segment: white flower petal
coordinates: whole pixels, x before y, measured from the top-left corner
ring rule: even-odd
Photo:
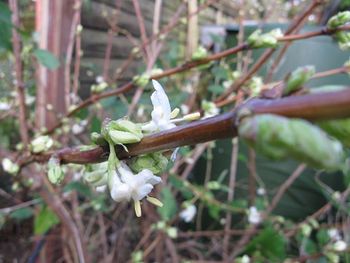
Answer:
[[[132,193],[132,198],[136,201],[142,200],[144,198],[152,191],[153,187],[151,184],[145,184],[143,185],[137,189],[138,190]]]
[[[152,103],[155,109],[158,105],[159,106],[163,109],[164,116],[168,116],[170,120],[171,109],[170,105],[169,100],[164,90],[159,82],[155,80],[152,80],[152,84],[153,84],[155,90],[156,90],[151,96]]]
[[[126,200],[130,200],[131,196],[131,191],[130,187],[126,184],[121,184],[118,186],[116,186],[112,188],[110,193],[113,200],[117,201],[115,202],[120,202]]]
[[[189,222],[191,222],[195,215],[197,211],[197,209],[195,205],[191,205],[189,206],[185,209],[181,211],[179,215],[181,219],[188,223]]]

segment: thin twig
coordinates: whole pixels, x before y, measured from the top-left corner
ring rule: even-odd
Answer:
[[[77,33],[77,26],[79,25],[80,17],[81,4],[81,0],[75,0],[73,8],[74,8],[74,12],[71,25],[69,39],[66,52],[65,66],[64,70],[65,84],[65,103],[66,109],[68,109],[70,105],[71,91],[71,63],[73,55],[74,44]],[[77,56],[81,56],[78,52]]]
[[[227,203],[231,203],[233,201],[235,188],[236,181],[237,167],[237,163],[238,151],[239,147],[238,140],[236,137],[232,142],[232,150],[231,163],[230,172],[229,185],[229,189],[227,199]],[[232,213],[228,211],[226,214],[226,217],[224,230],[225,234],[223,238],[223,258],[226,262],[228,260],[229,252],[230,235],[229,233],[231,228],[232,218]]]

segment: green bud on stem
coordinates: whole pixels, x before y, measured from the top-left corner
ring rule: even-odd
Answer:
[[[336,28],[344,25],[349,22],[350,22],[350,11],[343,11],[345,12],[340,12],[333,16],[329,19],[327,24],[328,28],[332,29],[336,29]]]
[[[57,157],[53,156],[49,159],[48,166],[48,177],[49,181],[53,184],[60,184],[64,178],[64,173],[60,164],[60,160]]]
[[[286,86],[283,91],[283,95],[287,95],[297,90],[303,86],[315,73],[315,67],[311,65],[307,65],[309,66],[305,66],[297,68],[296,70],[291,73],[287,80],[287,82]]]

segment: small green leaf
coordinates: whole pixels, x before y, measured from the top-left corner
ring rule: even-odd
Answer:
[[[65,192],[69,192],[75,190],[80,194],[87,197],[91,197],[92,195],[92,193],[90,189],[87,185],[85,185],[80,182],[71,182],[64,187],[63,191]]]
[[[30,218],[33,214],[33,210],[31,208],[27,207],[23,208],[21,208],[16,210],[11,213],[10,214],[10,218],[18,220],[22,220]]]
[[[164,205],[163,206],[158,208],[158,211],[162,219],[162,220],[166,221],[171,219],[176,213],[177,212],[177,208],[176,201],[171,191],[168,187],[164,187],[161,192],[161,200]]]
[[[59,219],[53,211],[46,206],[43,206],[38,215],[35,217],[34,224],[34,232],[36,235],[40,235],[44,234],[54,226],[58,224],[60,222]]]
[[[224,91],[224,87],[221,85],[213,84],[209,86],[208,89],[210,91],[214,94],[220,94]]]
[[[262,230],[247,246],[245,252],[249,254],[253,253],[255,251],[259,251],[266,257],[270,260],[277,259],[284,259],[286,255],[285,246],[285,240],[283,236],[278,232],[270,226]]]
[[[39,63],[52,70],[56,69],[60,66],[60,62],[59,61],[52,53],[46,50],[42,49],[35,49],[33,53],[34,55],[37,59]]]

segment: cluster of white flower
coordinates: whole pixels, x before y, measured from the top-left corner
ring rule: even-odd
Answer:
[[[106,130],[107,140],[110,145],[110,157],[107,164],[103,166],[102,172],[92,172],[86,174],[85,179],[91,184],[95,186],[97,191],[104,191],[108,187],[112,199],[118,202],[133,200],[136,214],[139,218],[141,215],[141,201],[145,198],[154,205],[159,206],[163,205],[159,200],[153,197],[149,196],[155,185],[161,182],[161,178],[157,176],[149,169],[142,169],[139,173],[134,173],[125,162],[118,160],[114,150],[114,144],[119,144],[123,145],[129,143],[137,142],[141,140],[143,136],[138,125],[136,125],[126,120],[120,120],[116,121],[112,121]],[[153,110],[151,114],[152,120],[141,127],[142,131],[149,133],[161,131],[176,127],[174,118],[177,116],[178,110],[171,111],[169,100],[161,85],[157,81],[152,80],[155,91],[151,94],[151,99],[153,106]]]

